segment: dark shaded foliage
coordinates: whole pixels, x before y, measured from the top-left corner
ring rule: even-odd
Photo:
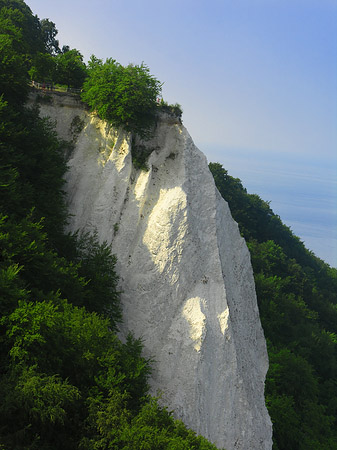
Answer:
[[[55,59],[56,66],[55,71],[54,80],[58,83],[67,85],[68,89],[70,87],[77,88],[77,89],[81,88],[87,76],[87,71],[85,63],[83,61],[83,57],[79,51],[75,49],[69,49],[68,51],[58,54]]]

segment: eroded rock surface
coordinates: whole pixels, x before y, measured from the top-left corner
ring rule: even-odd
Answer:
[[[186,129],[177,121],[164,115],[158,124],[155,135],[146,145],[153,149],[148,161],[149,171],[136,171],[132,165],[130,136],[109,126],[87,111],[75,99],[65,104],[61,97],[55,97],[52,103],[42,105],[41,112],[57,121],[58,133],[64,138],[73,139],[75,147],[69,159],[69,172],[67,176],[67,190],[71,219],[70,229],[97,230],[100,240],[107,241],[118,258],[124,322],[121,328],[122,335],[131,330],[144,340],[145,356],[154,358],[151,388],[153,394],[161,393],[163,402],[188,426],[214,443],[229,450],[270,450],[272,446],[270,421],[264,402],[264,382],[268,364],[265,341],[260,323],[249,253],[226,203],[217,191],[205,157],[195,146]],[[74,135],[74,117],[76,122],[83,125]]]

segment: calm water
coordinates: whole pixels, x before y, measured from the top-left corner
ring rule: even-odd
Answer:
[[[220,162],[230,175],[239,178],[249,193],[256,193],[264,200],[269,201],[274,213],[279,215],[284,223],[303,241],[307,248],[333,267],[337,267],[337,161],[326,162],[313,158],[284,155],[273,156],[266,153],[250,151],[219,150],[215,149],[206,153],[209,161]]]

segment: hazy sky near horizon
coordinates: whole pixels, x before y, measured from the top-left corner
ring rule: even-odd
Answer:
[[[154,76],[163,82],[163,98],[171,103],[179,102],[183,108],[183,121],[197,146],[205,153],[209,161],[222,163],[232,176],[239,177],[250,193],[257,193],[265,200],[271,201],[271,207],[281,218],[305,243],[308,248],[331,265],[337,267],[337,2],[333,0],[147,0],[97,0],[93,2],[74,0],[51,2],[44,0],[26,0],[35,15],[53,20],[59,32],[60,45],[66,44],[81,51],[86,60],[93,54],[102,59],[112,57],[122,64],[146,62]]]

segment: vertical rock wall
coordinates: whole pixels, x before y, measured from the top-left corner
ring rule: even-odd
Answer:
[[[132,330],[136,336],[143,338],[146,356],[154,358],[151,388],[153,394],[161,393],[163,403],[190,427],[216,444],[229,450],[270,450],[272,446],[270,421],[264,402],[264,382],[268,364],[265,341],[260,323],[249,253],[226,204],[217,191],[205,157],[195,146],[186,129],[171,117],[163,116],[157,127],[154,138],[145,145],[153,149],[148,161],[149,171],[136,171],[132,166],[129,135],[108,127],[94,115],[90,114],[75,100],[54,96],[53,104],[42,106],[41,114],[51,116],[57,123],[58,133],[64,138],[73,139],[76,144],[69,161],[67,188],[71,218],[71,229],[97,230],[100,239],[107,241],[118,258],[124,320],[121,329],[122,335]],[[83,128],[76,136],[70,126],[76,116],[80,118]]]

